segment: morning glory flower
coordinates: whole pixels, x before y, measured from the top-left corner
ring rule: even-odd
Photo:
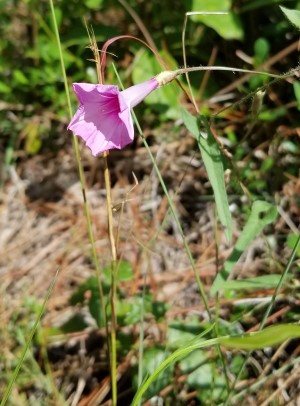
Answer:
[[[73,131],[74,135],[81,137],[91,150],[93,157],[111,149],[121,149],[134,140],[134,131],[133,122],[130,111],[161,84],[155,77],[147,81],[128,88],[120,92],[117,86],[109,85],[81,83],[74,83],[73,87],[79,101],[80,105],[69,125],[68,129]]]

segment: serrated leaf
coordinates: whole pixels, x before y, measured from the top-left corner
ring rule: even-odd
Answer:
[[[227,279],[243,253],[248,247],[253,239],[261,232],[266,225],[271,223],[277,218],[277,208],[268,202],[258,200],[253,203],[251,212],[247,222],[230,256],[226,261],[221,271],[220,271],[215,279],[211,288],[211,294],[215,294],[219,290],[224,288],[224,283]]]

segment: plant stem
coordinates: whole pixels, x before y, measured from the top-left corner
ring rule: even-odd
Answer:
[[[106,193],[107,208],[108,218],[108,227],[109,237],[111,248],[112,259],[111,276],[110,301],[111,309],[111,332],[110,336],[111,340],[110,345],[110,359],[111,377],[112,399],[112,405],[115,406],[117,405],[117,365],[116,342],[116,328],[117,326],[115,304],[116,302],[116,293],[117,259],[117,253],[115,239],[113,229],[113,215],[112,208],[111,191],[110,174],[108,165],[107,152],[105,152],[103,156],[104,162],[104,174]]]
[[[177,75],[185,74],[190,72],[205,71],[223,71],[238,72],[255,74],[259,74],[266,75],[271,77],[280,78],[284,77],[286,75],[282,75],[272,74],[267,72],[251,70],[246,69],[234,68],[222,66],[199,66],[201,67],[196,67],[184,68],[176,70]]]
[[[108,221],[108,230],[111,249],[112,260],[111,273],[111,281],[109,302],[111,307],[111,319],[110,342],[109,348],[110,356],[111,383],[112,399],[112,406],[117,406],[117,361],[116,338],[117,321],[115,305],[116,301],[117,281],[117,269],[118,265],[117,260],[117,253],[116,242],[114,234],[111,189],[110,174],[108,162],[108,154],[107,150],[103,155],[104,165],[104,175],[106,194]],[[103,79],[101,71],[101,62],[99,54],[99,50],[97,44],[94,34],[88,31],[91,45],[90,46],[95,58],[98,82],[103,84]]]
[[[87,225],[88,235],[91,247],[91,251],[92,257],[96,272],[99,292],[101,301],[101,307],[103,319],[105,326],[107,326],[106,319],[104,296],[101,278],[101,272],[97,255],[92,227],[90,212],[86,196],[86,190],[84,173],[81,161],[79,149],[78,141],[77,137],[73,135],[73,142],[76,160],[78,171],[82,192],[84,208]],[[71,120],[73,115],[69,88],[64,61],[63,52],[60,39],[53,1],[54,0],[49,0],[53,24],[54,32],[56,38],[60,60],[67,103],[70,118]]]

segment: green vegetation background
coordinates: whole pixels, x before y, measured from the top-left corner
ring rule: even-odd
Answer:
[[[58,51],[52,28],[48,0],[31,0],[21,1],[3,0],[0,5],[0,123],[1,154],[7,164],[39,152],[42,147],[54,151],[66,143],[67,110]],[[163,56],[171,67],[182,66],[182,30],[184,15],[187,11],[228,11],[228,16],[193,16],[188,19],[186,39],[186,51],[189,66],[207,65],[213,49],[218,49],[215,65],[256,68],[297,39],[298,33],[281,12],[279,4],[295,9],[299,8],[299,1],[258,0],[254,1],[212,0],[164,1],[163,8],[160,1],[129,1],[125,4],[139,16]],[[55,4],[69,81],[85,81],[96,82],[94,64],[90,62],[91,56],[85,24],[92,26],[100,45],[113,36],[123,34],[132,34],[144,38],[132,17],[120,2],[115,0],[58,0]],[[151,55],[142,55],[141,45],[133,41],[121,41],[109,50],[115,53],[114,62],[118,64],[127,85],[157,73],[158,68]],[[150,101],[156,108],[156,125],[169,118],[175,118],[177,112],[171,109],[178,103],[166,90],[158,106],[155,100]],[[228,83],[228,74],[213,74],[201,97],[206,99]],[[245,94],[262,83],[262,79],[257,78],[239,90]],[[286,71],[298,63],[287,59],[278,64],[278,70]],[[252,64],[244,63],[236,54],[237,49],[252,58]],[[193,76],[193,84],[199,87],[201,74]],[[285,96],[287,102],[293,95],[293,88],[289,87]],[[112,73],[108,72],[108,83],[118,83]]]

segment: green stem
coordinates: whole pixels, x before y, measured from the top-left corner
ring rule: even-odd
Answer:
[[[117,276],[117,255],[116,244],[113,229],[113,215],[112,208],[111,191],[110,174],[108,165],[108,161],[107,157],[108,153],[106,152],[103,157],[104,161],[104,174],[106,193],[107,208],[108,218],[108,227],[112,258],[111,281],[110,295],[111,315],[111,331],[110,338],[111,336],[110,349],[110,358],[112,399],[112,405],[115,406],[117,405],[117,362],[116,339],[116,334],[117,322],[115,304],[116,304]]]
[[[83,169],[81,162],[79,150],[78,139],[73,134],[73,140],[75,155],[82,191],[84,208],[87,225],[88,235],[91,246],[92,257],[96,272],[100,297],[101,299],[101,307],[105,325],[106,325],[106,318],[104,296],[102,284],[101,279],[101,272],[97,256],[92,228],[90,212],[87,200],[86,195],[85,179]],[[59,53],[65,91],[69,113],[70,119],[72,119],[73,115],[71,101],[64,60],[56,18],[54,9],[53,0],[49,0],[52,16],[53,25]]]
[[[112,256],[111,281],[109,303],[111,307],[111,325],[109,349],[110,357],[111,382],[112,400],[112,406],[117,406],[117,360],[116,337],[117,322],[115,305],[116,301],[117,281],[117,255],[116,240],[114,235],[112,203],[111,194],[111,190],[110,173],[108,163],[108,152],[104,152],[103,156],[104,164],[104,175],[106,194],[108,221],[108,230]],[[99,51],[94,33],[87,28],[88,33],[91,45],[90,46],[95,58],[98,82],[103,84],[103,80],[101,72],[101,61],[99,55]],[[108,335],[108,325],[106,321],[106,325],[107,337]]]
[[[168,201],[170,210],[174,218],[183,242],[185,250],[194,273],[195,279],[209,319],[213,325],[213,319],[211,311],[210,311],[208,299],[203,285],[196,268],[194,259],[186,239],[176,211],[175,207],[167,189],[156,162],[155,159],[147,142],[137,119],[133,111],[132,110],[132,114],[135,123],[138,129],[139,133],[142,138],[144,145],[151,160],[161,185],[166,196]],[[229,380],[224,357],[219,344],[217,344],[217,348],[219,356],[221,360],[222,366],[226,380],[226,387],[229,392]],[[123,87],[119,75],[113,63],[114,70],[119,82],[121,87]],[[214,333],[218,338],[218,331],[214,323],[213,331],[214,329]]]

